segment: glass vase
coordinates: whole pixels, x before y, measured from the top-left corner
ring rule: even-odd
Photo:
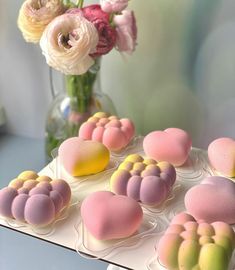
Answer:
[[[101,91],[100,71],[99,73],[100,62],[98,60],[95,65],[83,75],[63,75],[62,84],[63,85],[62,90],[58,91],[55,81],[56,77],[51,69],[50,72],[50,78],[53,101],[49,109],[46,120],[45,145],[46,158],[48,162],[52,160],[51,151],[62,143],[67,138],[76,136],[78,135],[78,131],[82,123],[86,121],[90,116],[99,111],[103,111],[111,114],[116,114],[116,111],[112,101],[109,96]]]

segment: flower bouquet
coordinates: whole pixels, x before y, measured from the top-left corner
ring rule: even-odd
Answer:
[[[64,74],[65,86],[69,98],[69,103],[67,108],[63,113],[62,118],[65,118],[65,111],[67,116],[66,121],[62,121],[63,125],[58,128],[53,122],[53,117],[49,116],[47,134],[46,149],[49,157],[52,149],[56,147],[65,139],[72,136],[76,136],[79,128],[82,122],[86,121],[94,110],[94,105],[93,90],[100,65],[100,58],[115,48],[120,52],[130,54],[134,51],[136,46],[137,32],[136,21],[133,11],[126,9],[128,5],[128,0],[100,0],[100,4],[97,4],[84,6],[84,0],[78,0],[76,3],[69,0],[26,0],[19,11],[18,26],[27,42],[39,43],[43,54],[48,65],[58,71]],[[102,106],[96,106],[96,110],[102,110]]]

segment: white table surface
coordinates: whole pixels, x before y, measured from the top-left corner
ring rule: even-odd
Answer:
[[[156,220],[157,223],[160,218],[166,228],[171,216],[183,209],[183,200],[185,192],[192,186],[201,181],[203,177],[211,173],[207,166],[204,152],[197,150],[192,150],[192,157],[195,158],[196,167],[191,161],[182,168],[177,169],[177,180],[176,184],[180,186],[173,199],[167,203],[165,208],[161,214],[151,213]],[[155,255],[155,251],[154,247],[156,244],[160,234],[152,232],[152,234],[144,238],[138,240],[138,244],[130,247],[126,247],[127,243],[121,247],[117,248],[107,256],[100,258],[103,260],[123,267],[127,269],[144,270],[148,269],[149,262]],[[74,228],[79,220],[79,208],[73,207],[68,218],[55,224],[54,231],[51,235],[39,235],[28,228],[13,228],[13,229],[25,234],[29,235],[72,250],[77,250],[77,234]],[[73,190],[74,196],[81,200],[91,192],[97,190],[107,189],[108,183],[109,175],[106,175],[104,180],[99,180],[97,185],[95,184],[95,180],[93,180],[94,185],[91,186],[89,181],[78,188]],[[55,166],[56,160],[54,160],[52,164],[50,164],[40,171],[40,174],[55,177],[55,173],[59,174],[55,170]],[[80,251],[100,257],[100,253],[96,254],[96,252],[88,252],[83,246],[79,246]],[[4,220],[0,220],[0,225],[7,227],[12,229]],[[196,152],[203,160],[199,163],[194,156]],[[159,268],[153,263],[149,269],[154,270],[159,270]],[[68,175],[63,171],[59,173],[63,178],[67,178]],[[195,171],[200,168],[200,174]]]

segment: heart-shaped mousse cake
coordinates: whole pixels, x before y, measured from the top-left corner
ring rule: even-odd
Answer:
[[[81,216],[86,228],[96,239],[101,240],[106,240],[123,238],[128,237],[135,233],[137,231],[141,224],[143,216],[142,208],[140,206],[136,201],[131,198],[124,196],[116,195],[111,192],[107,191],[99,191],[91,194],[82,202],[81,209]]]
[[[223,177],[217,176],[209,176],[204,179],[201,183],[193,187],[186,193],[184,201],[187,210],[196,220],[208,222],[221,221],[231,224],[235,224],[235,183],[229,179]]]
[[[159,162],[159,163],[152,159],[145,159],[141,156],[137,154],[132,154],[127,157],[120,165],[118,169],[113,174],[111,178],[110,183],[111,191],[116,194],[128,196],[136,200],[148,205],[152,205],[156,206],[160,204],[168,197],[174,183],[176,179],[176,173],[175,169],[172,165],[167,162]]]
[[[93,141],[85,141],[82,139],[77,137],[73,137],[66,140],[60,145],[59,150],[59,158],[60,162],[67,172],[73,176],[83,176],[88,175],[95,174],[102,171],[106,168],[109,163],[110,159],[110,154],[108,149],[101,143]]]
[[[157,246],[157,254],[160,262],[167,270],[227,270],[235,245],[235,235],[232,228],[226,223],[217,221],[211,224],[207,223],[197,223],[193,217],[185,213],[181,213],[174,217],[170,225],[163,236],[160,240]]]
[[[38,176],[34,171],[24,171],[15,179],[10,182],[8,186],[0,190],[0,215],[7,218],[11,218],[36,226],[45,226],[53,222],[63,208],[69,205],[71,197],[71,191],[69,185],[63,180],[53,180],[47,176]]]
[[[134,136],[135,132],[135,128],[133,122],[126,118],[120,119],[116,116],[110,116],[103,112],[99,112],[90,117],[86,122],[82,124],[79,130],[79,137],[85,140],[90,140],[97,141],[102,143],[111,151],[119,151],[127,146]]]
[[[146,155],[158,161],[166,161],[170,163],[175,166],[179,166],[183,165],[186,161],[190,152],[192,144],[191,138],[187,132],[181,129],[175,128],[169,128],[163,131],[155,131],[150,133],[144,138],[143,145],[144,150]]]
[[[208,148],[208,158],[212,167],[213,167],[219,172],[229,177],[235,177],[235,142],[233,139],[229,138],[219,138],[210,143],[210,144]]]

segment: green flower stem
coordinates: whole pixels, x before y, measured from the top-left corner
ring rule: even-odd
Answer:
[[[66,7],[70,7],[71,3],[70,0],[64,0],[62,1]]]
[[[113,19],[115,15],[115,13],[111,13],[109,17],[109,20],[110,24],[113,24]]]
[[[65,7],[69,9],[70,8],[74,8],[78,6],[76,5],[75,4],[75,3],[70,0],[62,0],[62,4],[63,3]]]
[[[71,3],[70,2],[69,0],[62,0],[62,3],[67,6]]]
[[[97,58],[94,65],[85,73],[81,75],[64,75],[65,83],[65,87],[68,95],[70,99],[69,110],[66,116],[62,115],[59,115],[62,121],[57,121],[57,118],[53,119],[52,115],[50,120],[52,124],[49,129],[47,127],[46,138],[46,150],[47,156],[51,161],[51,152],[54,148],[59,146],[65,139],[70,137],[77,136],[80,126],[90,114],[90,110],[94,108],[93,99],[93,92],[94,84],[99,73],[100,64],[100,60],[101,59]],[[81,116],[81,120],[76,121],[76,116]],[[55,129],[53,128],[58,125],[60,133],[57,135],[58,127]],[[70,116],[75,116],[75,118],[70,118]],[[67,113],[67,107],[66,110]]]
[[[78,5],[78,8],[82,8],[84,3],[84,0],[79,0],[78,3],[77,7]]]
[[[92,74],[92,73],[88,71],[85,74],[81,75],[67,75],[66,78],[66,87],[68,95],[71,99],[70,105],[71,109],[71,110],[82,113],[87,112],[91,99],[92,93],[92,89],[96,76],[96,74]]]

